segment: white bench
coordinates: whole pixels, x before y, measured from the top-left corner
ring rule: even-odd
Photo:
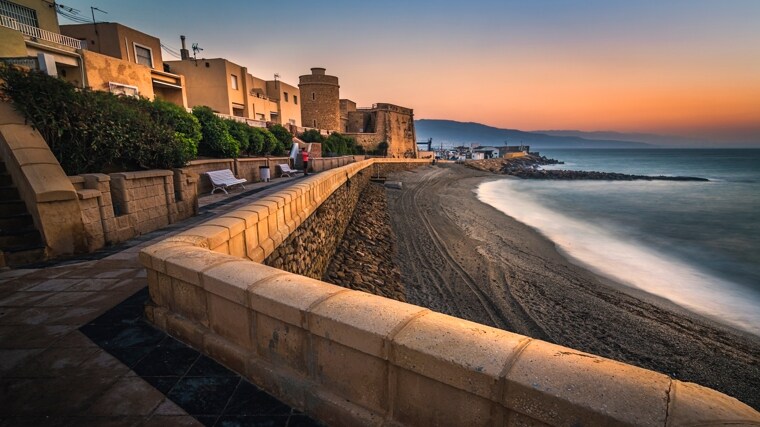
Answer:
[[[283,176],[285,176],[292,177],[294,173],[299,173],[302,171],[298,170],[292,170],[288,164],[277,164],[277,167],[279,167],[281,171]]]
[[[218,188],[228,194],[227,189],[235,185],[240,185],[244,189],[243,183],[248,181],[245,179],[239,179],[234,176],[231,170],[228,169],[224,170],[210,171],[206,172],[213,186],[211,193],[212,195]]]

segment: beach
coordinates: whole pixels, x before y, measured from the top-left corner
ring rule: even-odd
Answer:
[[[387,189],[388,209],[397,241],[395,258],[400,270],[408,302],[451,315],[661,372],[679,380],[693,382],[721,391],[759,409],[760,402],[760,338],[690,312],[666,300],[603,278],[570,261],[557,250],[554,244],[534,230],[478,200],[474,191],[480,183],[504,177],[454,164],[441,164],[392,175],[390,179],[403,182],[403,190]]]

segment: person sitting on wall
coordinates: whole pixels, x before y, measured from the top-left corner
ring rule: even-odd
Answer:
[[[306,148],[307,147],[303,147],[301,151],[301,154],[304,167],[304,176],[308,176],[308,170],[309,154]]]

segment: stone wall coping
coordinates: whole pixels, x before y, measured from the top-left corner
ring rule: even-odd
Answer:
[[[210,352],[218,360],[263,381],[266,385],[322,414],[319,404],[339,411],[354,422],[375,417],[386,418],[387,425],[407,425],[402,419],[393,419],[394,413],[427,412],[431,406],[454,404],[450,399],[404,399],[404,409],[395,409],[398,377],[438,396],[450,396],[490,407],[484,417],[514,414],[515,418],[549,425],[610,424],[657,426],[733,423],[760,424],[760,414],[739,401],[711,389],[674,380],[662,374],[439,313],[420,307],[341,287],[270,267],[229,254],[233,244],[244,244],[244,254],[255,248],[270,253],[276,240],[282,241],[283,230],[295,230],[285,222],[301,222],[309,216],[288,216],[284,211],[300,200],[304,211],[313,210],[347,179],[375,163],[404,163],[405,159],[372,159],[334,169],[307,179],[290,188],[141,250],[140,261],[149,271],[149,280],[159,274],[171,278],[173,297],[156,296],[151,283],[151,298],[160,306],[178,307],[171,315],[155,322]],[[312,389],[315,396],[304,398],[303,391],[287,391],[288,378],[297,378]],[[249,314],[242,329],[219,309]],[[333,374],[362,372],[362,379],[335,378]],[[255,337],[270,327],[276,327],[274,337]],[[258,342],[259,350],[248,354],[250,342]],[[370,391],[368,384],[386,384]],[[298,373],[306,369],[311,373],[305,378]],[[223,254],[209,249],[226,248]],[[239,335],[242,342],[229,340]],[[153,316],[163,313],[156,307]]]
[[[285,156],[280,156],[276,157],[256,157],[238,158],[233,160],[240,162],[273,161],[279,161],[287,163],[289,161],[289,157]]]
[[[170,170],[166,170],[154,169],[156,170],[134,171],[113,173],[109,175],[113,178],[119,178],[128,180],[149,178],[156,177],[172,176],[173,172]]]
[[[68,176],[69,181],[73,184],[75,185],[84,183],[85,181],[84,177],[79,175],[75,175],[77,176]]]
[[[99,190],[89,189],[84,189],[82,190],[77,190],[77,193],[79,200],[83,200],[100,197],[102,194]]]
[[[188,166],[199,165],[218,163],[234,163],[235,159],[202,159],[200,160],[193,160],[188,162],[187,164]]]
[[[108,182],[112,179],[109,175],[101,173],[91,173],[87,174],[80,174],[79,176],[85,178],[83,179],[88,179],[93,180],[99,182]]]

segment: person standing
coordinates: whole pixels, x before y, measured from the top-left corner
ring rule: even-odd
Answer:
[[[302,159],[304,167],[304,176],[308,175],[309,154],[306,148],[307,147],[303,147],[301,153]]]

